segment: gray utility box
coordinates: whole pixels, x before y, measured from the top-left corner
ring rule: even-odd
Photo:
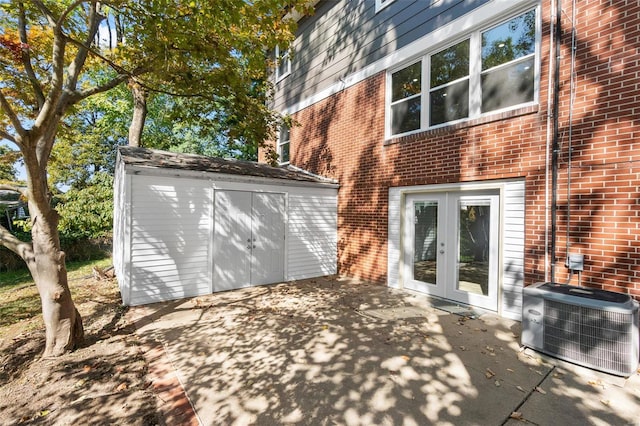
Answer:
[[[533,349],[558,358],[601,371],[622,376],[629,376],[637,370],[639,358],[639,303],[628,295],[596,289],[549,283],[536,283],[523,289],[522,335],[522,344]]]

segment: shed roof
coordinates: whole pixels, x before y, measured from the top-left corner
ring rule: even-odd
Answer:
[[[337,184],[335,180],[312,174],[303,170],[288,166],[273,166],[263,163],[232,159],[227,159],[190,154],[179,153],[135,147],[124,146],[119,148],[120,159],[126,164],[143,167],[198,171],[233,175],[252,176],[265,178],[311,182]]]

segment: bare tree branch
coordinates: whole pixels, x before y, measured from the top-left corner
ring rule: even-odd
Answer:
[[[64,22],[74,9],[84,3],[88,2],[88,0],[76,0],[68,6],[67,7],[63,13],[61,14],[56,23],[56,26],[62,27],[63,22]],[[92,4],[95,5],[96,1],[91,1]]]
[[[22,60],[25,71],[33,88],[36,99],[38,103],[38,108],[41,109],[45,101],[45,97],[39,82],[31,65],[31,56],[29,52],[29,48],[22,48]],[[19,3],[19,9],[18,26],[21,43],[28,46],[28,41],[25,11],[23,3]]]
[[[97,34],[100,22],[105,18],[99,14],[96,1],[92,1],[90,6],[88,28],[87,36],[84,42],[79,49],[72,64],[70,64],[68,72],[69,78],[66,86],[68,90],[75,91],[78,79],[87,57],[90,51],[89,47]]]
[[[64,56],[66,45],[66,37],[62,29],[55,20],[50,10],[43,4],[41,0],[31,0],[46,16],[53,33],[52,66],[52,71],[51,88],[47,94],[45,102],[40,110],[33,127],[33,130],[39,133],[41,131],[43,124],[48,122],[57,112],[59,98],[61,94],[64,80]],[[35,140],[39,139],[36,136]]]
[[[7,100],[4,95],[0,87],[0,108],[8,117],[17,134],[22,138],[26,135],[26,130],[22,126],[20,120]]]
[[[26,188],[23,188],[16,185],[4,184],[0,184],[0,190],[16,192],[26,197],[27,193],[27,192]]]
[[[74,103],[93,95],[99,93],[107,91],[117,86],[127,80],[130,76],[130,74],[120,74],[105,84],[74,93],[72,100]]]
[[[49,26],[54,27],[56,27],[56,21],[51,11],[46,7],[42,1],[38,0],[31,0],[31,2],[35,4],[38,9],[44,14],[48,22]]]
[[[18,141],[14,138],[14,136],[2,130],[0,130],[0,137],[13,143],[19,146],[20,148],[20,145]]]
[[[20,240],[12,234],[4,227],[0,225],[0,245],[5,247],[15,253],[19,256],[24,260],[26,260],[33,257],[33,249],[31,244]]]

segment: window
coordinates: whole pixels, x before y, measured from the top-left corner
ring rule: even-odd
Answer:
[[[419,62],[392,74],[392,95],[391,104],[392,128],[394,134],[407,132],[421,128],[421,63]]]
[[[276,82],[281,80],[290,74],[291,70],[291,62],[290,57],[288,51],[281,51],[277,45],[275,50],[276,66]]]
[[[482,113],[532,101],[534,100],[534,83],[535,38],[535,11],[530,11],[482,33],[482,70],[481,79],[482,101]]]
[[[395,0],[375,0],[375,10],[376,14],[378,12],[393,2]]]
[[[469,34],[467,38],[445,48],[423,55],[419,61],[389,72],[388,116],[389,134],[393,136],[423,130],[428,128],[479,116],[491,112],[519,106],[536,101],[536,60],[537,54],[536,13],[534,9],[487,29],[482,29]]]
[[[431,126],[468,117],[469,113],[469,41],[468,39],[435,54],[430,57],[430,96],[430,121]]]
[[[282,125],[280,130],[277,147],[279,158],[280,163],[289,163],[290,159],[290,131],[287,125]]]

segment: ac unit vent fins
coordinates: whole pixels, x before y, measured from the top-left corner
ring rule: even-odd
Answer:
[[[547,300],[545,305],[544,326],[544,352],[566,359],[570,359],[577,363],[589,365],[597,369],[613,371],[625,371],[628,367],[629,353],[633,353],[633,336],[634,328],[628,326],[634,322],[633,315],[619,312],[610,312],[592,308],[571,305],[564,303]]]

